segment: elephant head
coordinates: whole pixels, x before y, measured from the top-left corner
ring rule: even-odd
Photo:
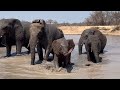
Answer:
[[[2,19],[1,21],[0,19],[0,37],[4,37],[3,36],[8,34],[10,29],[12,29],[12,26],[10,24],[12,23],[7,22],[6,19]]]
[[[95,29],[93,28],[89,28],[91,29],[87,29],[83,31],[79,40],[78,45],[79,51],[79,55],[82,54],[82,49],[83,43],[84,45],[89,35],[94,35],[95,33]]]
[[[99,56],[101,48],[101,42],[97,35],[89,35],[87,40],[85,44],[87,51],[87,53],[91,56],[87,56],[90,57],[97,63],[101,61],[100,57]]]
[[[67,40],[64,38],[59,38],[61,39],[54,40],[52,44],[52,46],[54,53],[58,55],[62,55],[66,56],[70,54],[73,50],[75,46],[74,41],[73,43],[73,39],[69,39]]]
[[[64,55],[65,56],[68,52],[68,43],[66,39],[64,38],[59,38],[61,39],[54,40],[52,44],[52,46],[53,50],[56,55]]]
[[[21,22],[17,19],[1,19],[0,22],[0,37],[2,37],[6,35],[10,37],[11,35],[13,38],[13,33],[16,34],[14,33],[17,28],[19,29],[23,29]]]

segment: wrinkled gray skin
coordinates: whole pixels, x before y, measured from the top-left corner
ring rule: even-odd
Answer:
[[[102,44],[98,36],[96,35],[89,35],[85,43],[85,49],[86,47],[88,61],[92,61],[96,63],[97,63],[101,62],[101,58],[99,57],[100,51],[102,47],[101,48],[102,45],[100,44]]]
[[[71,53],[73,50],[75,46],[74,41],[73,43],[73,39],[66,40],[64,37],[53,41],[52,46],[54,54],[54,64],[56,69],[59,70],[59,68],[63,66],[63,67],[68,67],[66,66],[70,65],[71,61],[70,63],[71,55]],[[63,62],[63,65],[62,64]]]
[[[19,55],[21,54],[21,50],[23,45],[25,45],[25,47],[28,46],[24,44],[25,41],[26,43],[26,41],[24,37],[25,37],[23,25],[22,25],[20,20],[16,19],[1,19],[0,22],[0,37],[2,37],[2,44],[6,46],[6,55],[7,57],[11,56],[11,51],[12,45],[16,45],[16,54]],[[27,41],[28,44],[30,42],[28,41]]]
[[[107,41],[107,39],[105,35],[100,32],[100,31],[93,28],[89,28],[91,29],[87,29],[83,31],[79,40],[78,45],[79,55],[82,54],[82,49],[83,43],[84,45],[89,35],[97,35],[99,38],[102,44],[100,45],[102,45],[101,48],[100,53],[103,53],[103,51],[106,45]]]
[[[46,24],[44,20],[40,19],[36,19],[35,21],[34,19],[30,27],[30,41],[29,41],[31,53],[31,65],[34,65],[35,63],[35,48],[37,45],[37,50],[39,58],[40,63],[43,59],[43,50],[41,49],[45,49],[45,54],[44,59],[47,60],[48,60],[49,55],[52,51],[51,45],[52,45],[53,40],[54,40],[64,37],[64,35],[62,31],[63,30],[58,29],[56,26],[52,25]]]

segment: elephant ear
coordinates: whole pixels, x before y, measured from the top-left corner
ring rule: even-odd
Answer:
[[[67,40],[68,44],[68,49],[69,51],[72,47],[74,50],[75,45],[74,41],[72,40],[74,39],[69,39]]]
[[[52,48],[54,53],[58,55],[59,55],[60,51],[60,43],[56,40],[54,40],[52,44]]]
[[[14,19],[10,21],[12,21],[10,24],[11,27],[12,25],[12,28],[16,29],[20,27],[23,28],[23,27],[20,20],[18,19]]]

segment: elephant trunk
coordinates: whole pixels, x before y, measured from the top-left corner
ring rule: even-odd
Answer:
[[[99,51],[98,47],[92,47],[92,51],[94,55],[95,62],[98,63],[99,63],[100,59],[99,61],[100,58],[99,57]]]
[[[36,37],[34,38],[31,37],[29,42],[30,46],[31,56],[31,65],[34,65],[35,63],[35,48],[37,44],[37,38]]]
[[[98,62],[99,64],[100,59],[99,61],[100,57],[99,59],[99,54],[98,53],[94,53],[95,59],[97,64]]]
[[[79,55],[83,53],[82,52],[83,41],[84,40],[80,39],[78,44],[79,54]]]

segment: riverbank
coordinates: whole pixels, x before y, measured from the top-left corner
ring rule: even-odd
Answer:
[[[97,27],[99,31],[100,30],[103,34],[110,35],[120,35],[120,30],[118,30],[114,31],[115,27],[116,26],[61,26],[57,27],[60,28],[64,33],[65,34],[76,35],[80,34],[86,29],[92,28],[93,27]]]

